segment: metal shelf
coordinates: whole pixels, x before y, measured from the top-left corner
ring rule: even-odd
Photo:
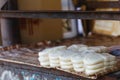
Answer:
[[[0,17],[5,18],[60,18],[75,19],[79,19],[77,18],[82,19],[87,19],[92,20],[90,19],[105,20],[120,20],[120,11],[9,11],[5,10],[7,11],[0,11]]]
[[[10,34],[9,33],[12,33],[16,31],[11,31],[9,28],[10,26],[12,29],[12,30],[16,30],[15,29],[11,27],[13,27],[13,25],[17,24],[17,20],[13,18],[52,18],[56,19],[57,18],[78,19],[96,20],[120,20],[120,12],[118,11],[108,11],[110,12],[106,11],[59,11],[61,10],[57,11],[20,11],[16,9],[18,9],[17,2],[16,0],[9,0],[6,2],[7,3],[3,5],[1,9],[3,9],[0,12],[0,17],[2,18],[1,20],[2,26],[1,24],[2,36],[2,41],[4,45],[9,45],[14,43],[14,41],[18,41],[16,39],[18,38],[19,34],[15,37]],[[95,10],[97,8],[120,8],[120,0],[118,1],[96,1],[78,0],[79,2],[80,3],[75,6],[81,6],[85,5],[87,8],[87,10]],[[8,23],[13,23],[15,24],[9,24],[8,26]],[[19,29],[18,27],[17,29]],[[6,33],[7,31],[8,33]],[[14,34],[16,34],[15,32]],[[9,34],[9,36],[7,35]]]

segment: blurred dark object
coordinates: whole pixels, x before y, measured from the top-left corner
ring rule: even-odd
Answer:
[[[80,7],[86,4],[86,0],[73,0],[73,2],[75,6],[76,7]]]
[[[109,47],[109,50],[110,54],[117,56],[120,56],[120,46],[111,46],[113,47]]]
[[[120,46],[118,45],[114,46],[109,47],[109,51],[114,51],[112,50],[120,49]]]
[[[109,53],[116,56],[120,56],[120,49],[117,49],[112,51]]]
[[[84,37],[88,34],[87,27],[86,20],[81,19],[83,20],[79,19],[77,19],[77,26],[78,30],[77,28],[78,32],[78,36]],[[73,0],[75,7],[77,11],[86,11],[86,0]]]

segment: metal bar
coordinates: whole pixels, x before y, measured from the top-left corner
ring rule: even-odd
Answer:
[[[2,18],[0,19],[1,25],[1,33],[2,45],[4,46],[8,46],[12,44],[13,42],[12,30],[13,29],[9,27],[11,27],[11,22],[9,18]],[[4,10],[8,10],[8,4],[9,4],[8,1],[9,0],[7,0],[6,4],[0,9]],[[9,6],[9,7],[10,7],[11,6]]]
[[[13,36],[13,44],[16,44],[20,42],[20,32],[18,24],[18,19],[14,18],[12,18],[11,20],[10,18],[11,24],[10,28],[12,28],[11,31],[12,35],[10,36]],[[8,0],[8,10],[18,10],[18,7],[17,0]]]
[[[10,19],[6,18],[1,18],[1,34],[2,42],[2,46],[9,46],[13,44],[13,39],[11,25],[10,27],[11,24]]]
[[[91,9],[98,8],[120,8],[120,6],[119,1],[108,1],[110,2],[106,1],[88,1],[86,4],[88,8],[93,8]]]
[[[0,17],[7,18],[60,18],[75,19],[87,19],[92,20],[90,19],[105,20],[120,20],[120,12],[118,11],[113,11],[115,12],[111,11],[0,11]]]
[[[2,17],[1,20],[1,30],[2,44],[4,46],[9,46],[9,45],[17,43],[17,38],[18,38],[17,34],[18,32],[17,27],[19,29],[17,25],[17,20],[12,18],[4,17]],[[17,8],[17,4],[16,0],[8,0],[7,5],[6,3],[7,7],[3,8],[3,10],[16,10]]]

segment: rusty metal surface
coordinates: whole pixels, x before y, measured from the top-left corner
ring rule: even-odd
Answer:
[[[80,80],[80,79],[75,77],[69,76],[58,75],[54,73],[50,72],[48,72],[44,69],[42,69],[36,70],[35,68],[31,69],[33,67],[30,68],[26,66],[26,69],[24,65],[24,69],[21,65],[21,68],[20,65],[13,64],[11,65],[10,63],[10,66],[8,62],[7,66],[4,62],[3,64],[0,64],[0,73],[1,71],[0,76],[0,80],[2,76],[3,77],[6,78],[4,77],[8,76],[10,77],[7,79],[1,79],[4,80]],[[6,75],[6,76],[3,75],[7,74]],[[9,76],[10,74],[12,76]],[[51,71],[53,70],[48,70]]]
[[[56,80],[54,79],[59,78],[61,80],[81,80],[79,79],[86,80],[92,80],[90,79],[79,76],[69,73],[59,70],[51,68],[48,68],[38,67],[26,65],[24,64],[25,65],[20,64],[16,63],[18,64],[11,62],[3,61],[1,62],[0,60],[0,66],[6,71],[7,70],[12,72],[16,74],[14,75],[19,75],[19,74],[24,72],[25,73],[27,73],[27,76],[23,74],[23,78],[25,76],[28,77],[26,76],[33,77],[31,75],[37,76],[36,75],[38,76],[36,77],[40,76],[38,77],[42,76],[46,78],[46,80]],[[111,77],[115,80],[119,79],[120,72],[118,72],[108,75],[103,76],[96,79],[97,80],[107,80],[111,78]],[[40,78],[40,80],[42,79],[44,78]],[[108,77],[108,79],[105,78]],[[20,73],[18,74],[16,73]],[[23,80],[25,79],[21,79]],[[45,76],[46,75],[48,76]]]
[[[9,18],[61,18],[76,19],[88,19],[92,20],[90,19],[105,20],[120,20],[120,12],[118,11],[109,12],[105,11],[83,11],[85,12],[81,11],[83,12],[73,11],[0,11],[0,17]],[[100,8],[119,8],[120,6],[120,1],[81,1],[84,2],[79,4],[83,4],[87,6],[87,8],[91,9]]]
[[[54,69],[41,68],[43,67],[39,68],[41,67],[34,67],[26,65],[14,64],[15,63],[3,62],[1,63],[0,61],[0,66],[3,66],[10,70],[15,71],[13,70],[18,70],[16,71],[21,70],[21,72],[26,70],[27,71],[31,74],[34,73],[42,74],[40,75],[39,76],[47,74],[48,76],[45,77],[49,79],[46,80],[55,80],[51,77],[50,76],[58,77],[62,78],[63,77],[65,78],[60,80],[77,80],[82,79],[87,80],[85,78],[78,76],[73,75],[69,73],[63,72],[65,71],[61,71]]]
[[[0,17],[9,18],[60,18],[75,19],[80,19],[78,18],[83,19],[88,19],[92,20],[90,19],[105,20],[120,20],[120,12],[118,11],[113,11],[115,12],[111,11],[0,11]]]

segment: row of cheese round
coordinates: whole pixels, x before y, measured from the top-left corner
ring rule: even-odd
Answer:
[[[40,62],[41,66],[49,66],[55,68],[55,67],[59,67],[65,70],[71,70],[69,71],[74,70],[76,72],[83,72],[87,74],[88,75],[93,75],[98,73],[103,72],[107,69],[112,68],[115,66],[116,62],[115,57],[107,53],[100,53],[102,54],[97,53],[93,50],[88,50],[86,46],[82,45],[73,45],[69,47],[68,46],[68,50],[66,46],[60,46],[52,48],[46,49],[41,52],[39,52],[39,58],[38,58]],[[96,49],[99,50],[103,50],[101,49]],[[91,48],[93,48],[92,46]]]

